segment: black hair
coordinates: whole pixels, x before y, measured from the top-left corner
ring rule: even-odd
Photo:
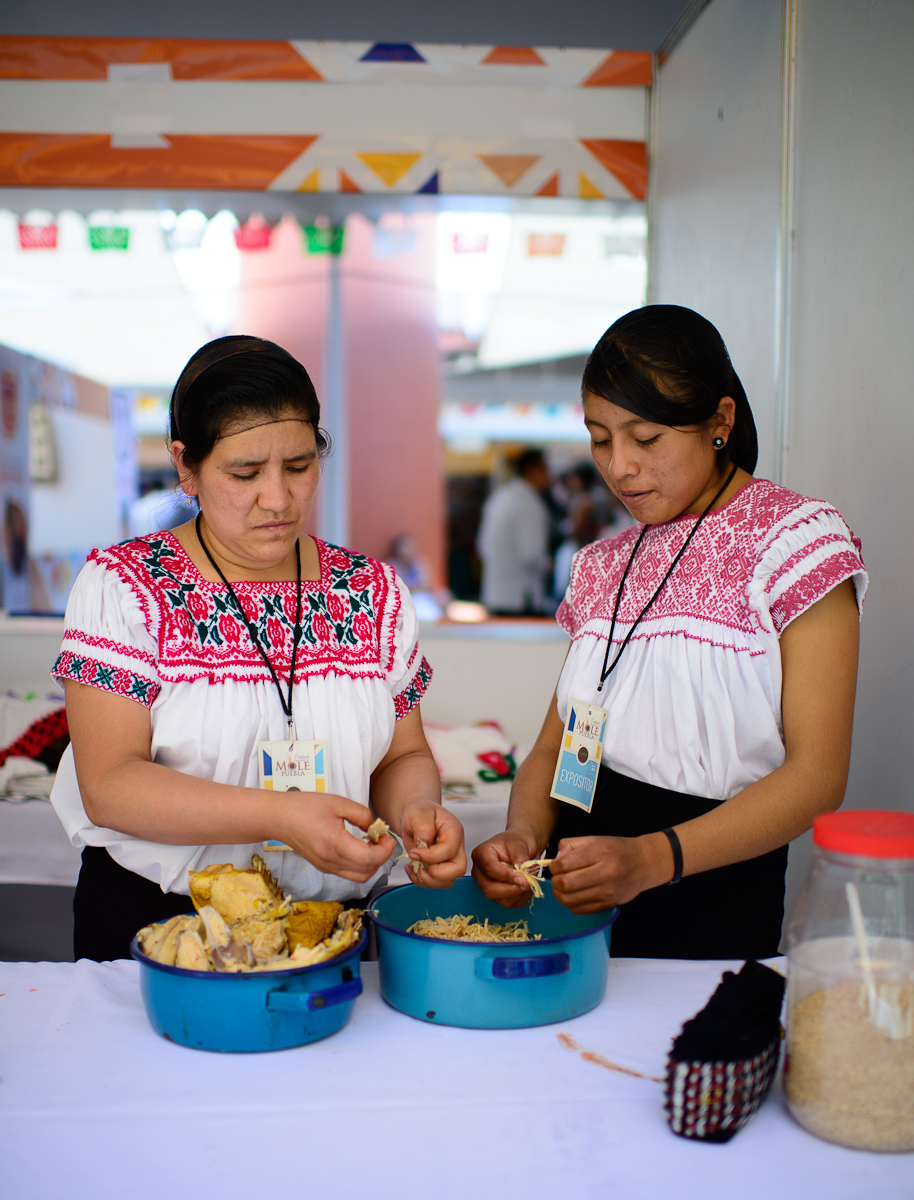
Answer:
[[[732,463],[752,474],[758,458],[757,430],[745,391],[732,365],[726,346],[716,327],[693,310],[675,305],[648,305],[622,316],[604,333],[587,360],[582,379],[582,397],[589,393],[619,405],[648,421],[669,426],[700,425],[714,417],[722,397],[731,396],[735,404],[735,422],[728,441],[718,454],[722,464]]]
[[[313,384],[305,368],[283,348],[267,340],[251,336],[231,335],[208,342],[193,355],[183,370],[172,393],[169,416],[170,440],[184,443],[184,464],[193,471],[207,458],[216,443],[232,425],[251,417],[275,421],[292,412],[312,426],[319,458],[323,459],[330,450],[329,436],[319,428],[320,406]]]
[[[514,469],[517,475],[522,478],[528,470],[537,468],[545,464],[545,457],[544,453],[541,449],[533,448],[529,448],[521,453],[514,461]]]

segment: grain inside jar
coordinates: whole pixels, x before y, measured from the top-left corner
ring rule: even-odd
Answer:
[[[914,1034],[893,1038],[874,1025],[868,1015],[866,988],[859,982],[849,981],[812,993],[795,1005],[790,1018],[789,1046],[784,1082],[786,1097],[796,1119],[809,1130],[824,1139],[854,1148],[881,1151],[914,1151]],[[914,984],[880,983],[879,994],[891,1006],[907,1030],[914,1028]]]

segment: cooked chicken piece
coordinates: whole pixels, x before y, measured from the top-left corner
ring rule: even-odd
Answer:
[[[318,901],[303,901],[292,904],[292,912],[286,924],[285,935],[289,951],[293,952],[300,946],[310,948],[323,941],[332,931],[338,918],[343,911],[343,906],[340,902]]]
[[[194,914],[181,914],[164,922],[151,925],[141,930],[137,936],[140,947],[148,957],[165,965],[175,965],[178,937],[182,932],[190,930],[199,930],[201,920]]]
[[[176,956],[174,965],[181,968],[200,971],[212,971],[213,967],[208,957],[200,934],[193,930],[186,930],[178,934]]]
[[[217,971],[232,972],[244,970],[254,966],[256,959],[251,946],[233,934],[223,918],[213,906],[204,906],[199,913],[205,927],[205,944],[214,967]]]
[[[199,913],[205,905],[212,906],[229,923],[251,916],[265,916],[284,903],[285,897],[272,874],[258,855],[254,855],[250,869],[238,869],[229,864],[214,864],[201,872],[190,872],[190,895]]]

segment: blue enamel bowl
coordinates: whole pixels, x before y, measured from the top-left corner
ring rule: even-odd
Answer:
[[[369,940],[364,927],[358,944],[329,962],[280,971],[232,974],[189,970],[155,962],[141,951],[134,937],[130,955],[140,963],[140,988],[145,1010],[152,1026],[164,1038],[191,1048],[225,1052],[256,1052],[286,1049],[310,1043],[334,1034],[349,1021],[356,999],[361,994],[360,957]]]
[[[511,1028],[535,1026],[565,1021],[594,1008],[604,996],[607,981],[611,927],[618,915],[618,908],[586,916],[574,915],[554,898],[550,881],[543,881],[544,897],[520,909],[507,908],[485,898],[472,877],[461,878],[448,890],[424,889],[412,884],[387,891],[375,900],[368,914],[376,927],[381,995],[393,1008],[426,1022],[470,1028]],[[516,943],[475,943],[431,939],[407,932],[410,925],[423,918],[448,917],[461,914],[500,924],[525,918],[532,934],[541,934],[540,941]]]

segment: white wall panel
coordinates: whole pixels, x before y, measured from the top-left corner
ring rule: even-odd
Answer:
[[[910,614],[914,591],[914,413],[912,371],[914,360],[914,235],[912,231],[914,184],[914,6],[907,0],[803,0],[800,5],[793,306],[788,469],[787,485],[833,501],[862,540],[872,583],[864,618],[851,776],[846,803],[859,807],[914,808],[914,626]]]
[[[681,304],[701,312],[720,329],[749,398],[759,432],[759,475],[772,478],[776,464],[775,307],[778,258],[782,3],[778,0],[714,0],[660,70],[659,120],[655,120],[656,141],[652,146],[652,220],[649,296],[652,302]]]
[[[912,400],[914,269],[911,198],[914,193],[914,74],[914,6],[907,0],[800,0],[794,148],[790,159],[794,177],[789,334],[790,355],[784,382],[789,399],[784,484],[835,503],[862,540],[872,585],[864,618],[851,770],[846,807],[914,808],[914,637],[910,611],[914,587],[914,404]],[[655,119],[651,299],[683,303],[702,311],[721,328],[756,413],[761,445],[759,474],[775,472],[778,245],[780,162],[782,4],[776,0],[713,0],[661,70],[659,119]],[[791,847],[787,903],[789,913],[809,860],[809,836]]]

